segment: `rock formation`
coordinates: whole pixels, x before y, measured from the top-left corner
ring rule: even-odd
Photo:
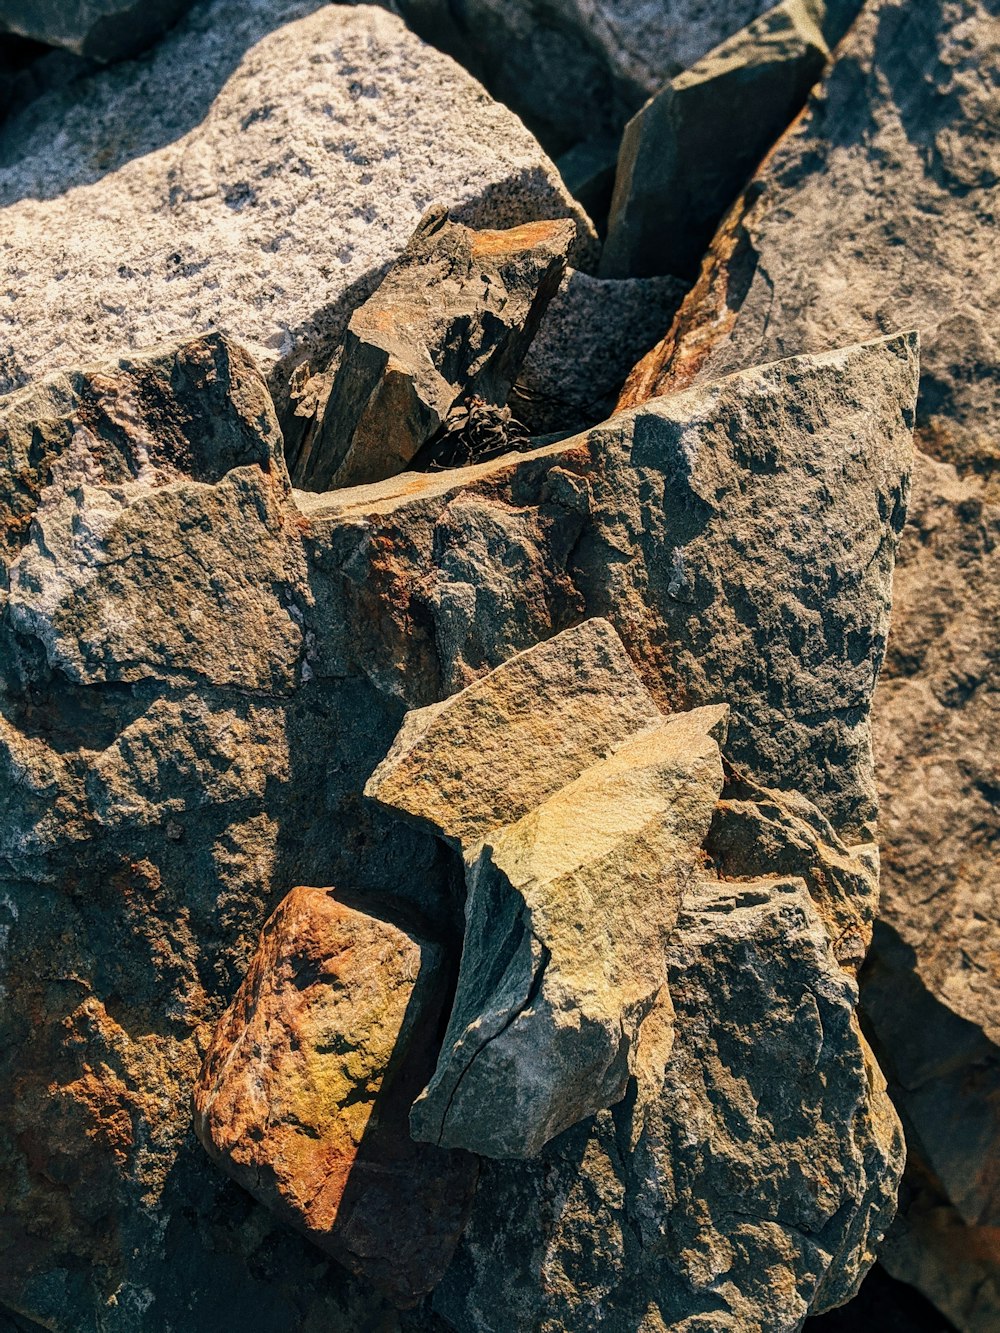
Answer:
[[[882,791],[883,900],[878,963],[901,978],[913,971],[924,1019],[907,1023],[918,1050],[898,1053],[901,1080],[894,1086],[904,1118],[911,1121],[910,1155],[930,1169],[942,1208],[954,1204],[971,1229],[997,1225],[997,1194],[969,1209],[963,1201],[966,1182],[996,1149],[995,1120],[983,1111],[980,1090],[996,1086],[998,939],[996,848],[1000,819],[994,737],[997,730],[996,496],[998,359],[995,335],[996,269],[984,259],[994,248],[999,119],[990,87],[1000,63],[1000,32],[993,6],[970,0],[944,7],[878,0],[866,7],[804,117],[779,144],[721,227],[699,280],[664,342],[638,366],[622,399],[628,405],[774,356],[817,350],[905,323],[921,330],[924,366],[917,422],[915,489],[897,571],[894,627],[875,713]],[[868,990],[867,1015],[890,1067],[898,1040],[901,988],[872,985]],[[981,1256],[965,1296],[957,1296],[954,1274],[942,1283],[942,1308],[962,1326],[983,1284]],[[934,1299],[952,1260],[929,1254],[900,1267]],[[949,1257],[960,1250],[950,1223],[947,1232],[920,1225],[909,1231],[913,1247],[945,1237]],[[923,1134],[946,1141],[952,1165],[939,1176]],[[973,1024],[978,1040],[952,1045],[952,1020]],[[969,1130],[955,1136],[941,1108],[948,1104]],[[970,1232],[969,1249],[985,1257],[991,1248]],[[975,1320],[997,1319],[997,1304]]]
[[[995,717],[997,486],[993,239],[1000,37],[993,0],[726,0],[454,0],[130,2],[0,3],[0,1081],[0,1333],[213,1333],[221,1329],[363,1333],[807,1333],[906,1324],[908,1333],[993,1333],[1000,1301]]]

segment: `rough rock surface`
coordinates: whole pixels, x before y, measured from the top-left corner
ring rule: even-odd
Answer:
[[[623,399],[627,403],[775,355],[823,348],[888,327],[919,327],[924,368],[917,414],[918,467],[897,573],[894,630],[874,717],[883,795],[883,916],[911,951],[909,965],[934,999],[996,1041],[1000,942],[996,848],[1000,830],[1000,778],[993,738],[998,727],[997,488],[1000,367],[995,311],[1000,292],[994,263],[1000,124],[993,88],[1000,68],[1000,25],[994,5],[972,0],[926,6],[881,0],[867,6],[804,118],[780,143],[720,231],[705,271],[662,346],[639,366]],[[919,1028],[925,1068],[951,1060],[933,1025]],[[881,1007],[870,1014],[877,1034],[891,1010]],[[900,1087],[904,1118],[913,1094]]]
[[[493,94],[516,110],[554,153],[600,133],[619,132],[629,116],[670,77],[680,72],[770,7],[771,0],[735,0],[709,5],[699,0],[389,0],[421,36],[453,54],[487,84]],[[857,12],[860,0],[810,0],[832,46]]]
[[[637,280],[603,280],[574,269],[567,274],[546,313],[530,347],[509,401],[515,416],[536,435],[568,431],[577,432],[606,419],[611,414],[622,387],[637,358],[654,345],[675,314],[687,290],[687,284],[671,276]]]
[[[559,286],[576,232],[572,220],[528,223],[508,230],[474,230],[449,220],[445,207],[430,210],[375,293],[351,316],[320,421],[289,465],[296,483],[306,489],[323,490],[381,480],[402,471],[445,424],[454,406],[476,397],[502,407],[547,305]]]
[[[696,865],[723,779],[716,734],[724,730],[726,709],[717,707],[674,716],[643,730],[513,824],[490,833],[478,854],[468,849],[466,932],[455,1003],[434,1078],[414,1107],[411,1122],[416,1137],[497,1157],[532,1157],[559,1131],[623,1099],[630,1078],[636,1078],[643,1102],[658,1089],[673,1036],[663,950]],[[475,806],[475,789],[465,798]]]
[[[335,883],[356,902],[377,894],[419,908],[434,939],[458,931],[462,886],[454,852],[360,795],[410,709],[435,703],[518,653],[591,615],[612,620],[662,709],[733,700],[732,749],[765,786],[800,787],[847,843],[872,812],[865,721],[885,624],[897,515],[904,501],[909,413],[916,385],[913,343],[902,339],[762,369],[637,410],[572,441],[477,467],[401,478],[322,496],[289,491],[267,414],[222,477],[105,481],[99,462],[132,426],[94,414],[77,456],[85,480],[44,488],[55,544],[42,550],[35,525],[5,574],[23,609],[0,616],[2,799],[0,1077],[8,1091],[0,1112],[0,1303],[59,1333],[133,1333],[226,1327],[441,1330],[442,1318],[425,1309],[396,1316],[363,1284],[209,1166],[190,1122],[190,1094],[216,1022],[245,976],[263,922],[294,885]],[[845,1189],[848,1267],[869,1251],[862,1199],[891,1194],[895,1159],[873,1157],[869,1185],[855,1168]],[[246,358],[228,357],[235,388],[213,400],[234,439],[247,429],[240,406],[264,392]],[[826,1230],[818,1253],[804,1243],[788,1263],[817,1274],[842,1243]],[[700,659],[698,635],[720,625],[729,650]],[[800,1308],[777,1266],[774,1308]],[[828,1051],[862,1068],[856,1048],[831,1041]],[[780,1050],[794,1068],[801,1048],[787,1041]],[[839,594],[822,581],[833,568]]]
[[[289,374],[304,359],[325,366],[354,307],[372,291],[431,203],[444,199],[462,221],[500,227],[575,213],[580,234],[576,260],[592,255],[592,232],[529,132],[448,58],[425,46],[394,17],[377,8],[329,5],[302,19],[307,0],[212,0],[192,11],[143,63],[122,65],[39,99],[0,130],[0,270],[6,295],[0,325],[0,391],[14,388],[47,371],[207,328],[231,332],[267,368],[282,411]]]
[[[0,4],[0,32],[6,31],[49,44],[64,47],[78,54],[102,60],[116,60],[140,51],[172,24],[190,4],[191,0],[45,0],[3,0]]]
[[[366,795],[446,839],[458,849],[472,851],[492,829],[518,821],[631,736],[661,720],[660,713],[615,630],[603,619],[591,619],[511,658],[446,700],[408,713],[387,757],[380,763],[365,788]]]
[[[477,1170],[474,1158],[412,1141],[408,1131],[408,1108],[430,1070],[447,978],[441,948],[341,902],[329,891],[299,887],[286,897],[264,927],[261,942],[238,993],[218,1024],[194,1093],[195,1131],[214,1160],[268,1207],[403,1305],[413,1304],[436,1284],[448,1266],[471,1202]]]
[[[783,0],[667,84],[628,122],[621,144],[606,240],[599,268],[604,277],[638,277],[669,273],[686,278],[695,277],[717,224],[767,150],[793,119],[823,68],[828,49],[807,0]]]
[[[901,1135],[881,1080],[856,1026],[854,984],[833,958],[829,939],[801,881],[777,878],[732,885],[706,879],[686,904],[670,947],[670,988],[677,1018],[677,1037],[662,1089],[636,1137],[632,1108],[627,1102],[562,1135],[535,1163],[484,1163],[470,1223],[433,1304],[459,1333],[576,1330],[760,1330],[770,1333],[796,1328],[806,1315],[846,1300],[861,1277],[892,1214],[902,1159]]]

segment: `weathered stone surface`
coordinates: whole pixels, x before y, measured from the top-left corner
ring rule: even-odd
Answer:
[[[876,842],[847,847],[815,806],[796,793],[763,789],[749,776],[730,770],[705,844],[722,879],[754,878],[768,873],[789,875],[803,879],[831,937],[836,961],[855,971],[867,956],[879,902],[879,854]]]
[[[859,1281],[891,1216],[902,1159],[901,1136],[880,1076],[856,1027],[854,984],[833,958],[827,934],[801,881],[777,878],[735,885],[705,880],[685,905],[670,948],[670,987],[677,1016],[677,1037],[659,1097],[647,1111],[638,1137],[628,1102],[569,1131],[546,1149],[538,1163],[484,1163],[472,1217],[453,1264],[432,1300],[456,1330],[627,1330],[761,1329],[769,1332],[796,1328],[805,1315],[845,1300]]]
[[[79,576],[71,546],[62,547],[54,664],[27,619],[16,632],[8,609],[0,617],[2,744],[0,883],[4,1001],[0,1009],[0,1249],[0,1303],[59,1333],[149,1333],[226,1328],[442,1331],[444,1319],[424,1309],[395,1316],[372,1291],[207,1164],[190,1122],[190,1094],[214,1025],[246,974],[264,920],[294,885],[337,883],[356,895],[380,893],[420,909],[442,939],[461,928],[460,866],[442,843],[362,798],[363,786],[399,731],[406,710],[435,703],[526,649],[591,616],[609,616],[663,710],[734,699],[732,738],[767,787],[802,785],[845,841],[866,788],[837,740],[840,723],[863,731],[885,610],[894,541],[890,518],[902,502],[914,367],[909,343],[893,340],[844,354],[787,363],[629,414],[570,442],[456,472],[408,476],[323,497],[289,492],[276,473],[266,501],[261,463],[233,466],[219,481],[180,480],[149,492],[181,495],[174,521],[142,525],[143,558],[131,565],[131,597],[153,614],[136,618],[127,641]],[[674,550],[693,542],[718,617],[733,604],[758,622],[703,674],[693,647],[705,608],[673,597]],[[259,621],[221,593],[200,620],[188,615],[168,655],[159,611],[178,564],[181,579],[255,587],[265,625],[285,607],[288,635],[261,644]],[[820,585],[827,670],[801,648],[811,604],[798,598],[802,579],[833,562],[841,594]],[[780,513],[799,516],[793,539],[740,543]],[[761,691],[793,723],[773,750]],[[872,657],[844,694],[842,662]],[[760,574],[748,605],[740,592],[753,559]],[[784,679],[810,682],[810,695],[780,695]],[[237,508],[221,500],[237,491],[257,500]],[[253,457],[268,456],[266,420]],[[734,437],[758,452],[727,452]],[[100,652],[83,644],[93,624]]]
[[[636,1079],[642,1104],[658,1093],[673,1037],[664,948],[693,874],[723,780],[719,744],[724,737],[727,709],[723,706],[676,715],[640,732],[515,823],[489,834],[480,853],[468,852],[466,930],[456,998],[434,1077],[412,1110],[411,1125],[416,1137],[501,1158],[533,1157],[559,1132],[623,1099],[630,1079]]]
[[[435,1030],[448,984],[440,947],[339,901],[332,891],[297,887],[266,923],[259,947],[242,986],[217,1027],[194,1093],[195,1130],[212,1158],[268,1207],[406,1306],[434,1287],[448,1265],[471,1202],[477,1172],[475,1158],[412,1142],[406,1125],[409,1105],[433,1064]]]
[[[659,722],[662,717],[616,632],[605,620],[591,619],[509,659],[483,678],[441,702],[408,713],[392,748],[366,785],[366,795],[436,833],[462,850],[472,850],[494,828],[515,823],[637,732]]]
[[[813,350],[899,324],[920,328],[924,368],[917,414],[918,462],[909,528],[904,535],[898,570],[893,636],[874,716],[883,800],[883,910],[892,929],[912,950],[909,966],[937,1000],[996,1040],[1000,927],[996,849],[1000,828],[996,747],[998,678],[996,508],[1000,350],[996,340],[997,268],[987,258],[995,249],[995,198],[1000,169],[995,82],[1000,65],[1000,27],[994,5],[974,0],[925,7],[880,0],[867,6],[804,118],[778,146],[718,234],[708,266],[663,345],[638,367],[624,400],[628,403],[771,356]],[[949,1056],[931,1029],[915,1027],[928,1069]],[[900,1088],[904,1116],[912,1094]]]
[[[606,243],[601,254],[600,273],[608,277],[637,277],[668,273],[687,278],[695,277],[716,225],[768,148],[789,125],[823,68],[828,49],[807,0],[783,0],[681,74],[669,81],[628,123],[621,143]]]
[[[688,287],[671,276],[640,280],[606,281],[573,269],[567,274],[546,313],[526,357],[509,402],[516,417],[536,435],[585,429],[607,418],[637,357],[654,344],[675,313]]]
[[[517,111],[554,153],[597,134],[620,131],[628,117],[669,78],[696,61],[769,7],[768,0],[729,0],[723,5],[707,5],[701,0],[459,0],[389,0],[423,37],[453,54],[487,84],[492,93]],[[810,0],[830,44],[835,44],[857,11],[860,0]]]
[[[243,342],[268,373],[283,411],[289,373],[304,360],[325,366],[353,309],[373,290],[431,202],[444,201],[463,222],[501,227],[575,213],[580,231],[577,260],[592,254],[591,230],[529,132],[450,60],[425,46],[395,18],[376,8],[329,5],[302,19],[314,0],[213,0],[194,9],[143,63],[120,66],[39,99],[0,131],[0,269],[6,294],[0,326],[0,392],[48,371],[200,329],[221,328]]]
[[[351,316],[322,417],[295,459],[288,459],[297,485],[317,491],[381,480],[403,470],[444,424],[454,406],[475,397],[503,406],[547,304],[559,285],[577,231],[572,220],[528,223],[513,229],[475,231],[449,220],[445,207],[430,210],[375,293]]]
[[[62,46],[78,54],[103,60],[114,60],[136,53],[153,41],[177,19],[189,5],[189,0],[105,0],[3,0],[0,4],[0,31],[8,31],[52,45]]]

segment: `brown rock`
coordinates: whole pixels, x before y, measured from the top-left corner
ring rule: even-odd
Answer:
[[[298,887],[285,898],[264,928],[257,954],[231,1007],[219,1022],[194,1092],[195,1129],[210,1155],[249,1191],[351,1269],[366,1276],[402,1305],[412,1304],[434,1286],[449,1263],[470,1203],[477,1168],[472,1157],[411,1142],[406,1113],[433,1060],[436,1027],[447,985],[439,949],[396,926],[345,905],[328,890]]]
[[[402,471],[445,422],[456,402],[478,398],[496,405],[504,404],[545,308],[559,286],[576,232],[571,220],[533,222],[504,231],[476,231],[449,220],[445,208],[434,208],[425,215],[405,250],[374,294],[352,315],[320,423],[305,438],[297,458],[290,460],[297,484],[317,491],[381,480]]]

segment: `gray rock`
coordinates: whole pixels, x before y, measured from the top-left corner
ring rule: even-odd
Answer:
[[[0,4],[0,29],[52,45],[64,47],[77,54],[105,61],[116,60],[136,53],[148,45],[180,17],[192,0],[3,0]]]
[[[774,878],[735,884],[706,880],[688,897],[669,949],[669,982],[676,1015],[676,1041],[659,1096],[638,1124],[628,1101],[561,1136],[534,1163],[484,1163],[472,1216],[452,1267],[433,1296],[434,1306],[459,1333],[513,1333],[524,1328],[695,1333],[703,1329],[784,1333],[815,1313],[846,1300],[858,1284],[893,1213],[903,1154],[900,1129],[855,1019],[856,987],[832,956],[829,938],[801,880]]]
[[[430,210],[375,293],[351,317],[320,420],[290,464],[296,483],[306,489],[323,490],[381,480],[402,471],[445,424],[454,407],[475,397],[502,407],[547,305],[559,285],[576,232],[573,221],[538,222],[511,229],[474,231],[450,220],[444,207]]]
[[[552,152],[559,154],[575,143],[602,134],[619,132],[630,115],[669,78],[691,65],[769,7],[768,0],[730,0],[724,5],[707,5],[701,0],[457,0],[388,0],[423,37],[451,53],[486,83],[492,93],[519,113]],[[812,0],[830,45],[836,42],[859,8],[859,0]]]
[[[7,295],[0,320],[0,390],[9,390],[51,370],[208,328],[230,331],[267,370],[282,413],[290,374],[302,362],[325,367],[352,311],[372,291],[432,201],[444,202],[467,224],[504,227],[544,218],[575,215],[579,229],[576,262],[596,257],[592,229],[527,130],[454,63],[426,46],[380,8],[330,5],[303,19],[313,0],[214,0],[196,7],[143,63],[118,66],[39,99],[0,131],[0,270]]]
[[[514,824],[490,832],[480,852],[467,852],[466,931],[456,997],[434,1076],[414,1105],[409,1122],[415,1138],[500,1158],[531,1158],[564,1129],[622,1100],[633,1079],[642,1105],[658,1095],[673,1040],[672,1012],[667,987],[665,948],[684,893],[693,878],[722,783],[719,741],[724,739],[727,709],[722,706],[672,716],[638,733]]]
[[[640,277],[668,273],[690,279],[696,277],[703,255],[720,219],[771,144],[786,129],[822,71],[828,49],[807,0],[783,0],[667,84],[628,123],[621,143],[606,242],[601,255],[600,272],[605,277]]]
[[[882,794],[883,910],[893,930],[911,949],[909,966],[936,1001],[996,1041],[1000,942],[996,848],[1000,824],[995,736],[1000,655],[996,549],[1000,363],[995,316],[1000,290],[996,266],[983,260],[995,247],[994,197],[1000,174],[1000,121],[991,87],[1000,70],[1000,29],[993,4],[964,0],[944,8],[879,0],[867,6],[802,121],[781,141],[717,235],[709,264],[663,344],[638,367],[622,401],[630,404],[768,357],[818,349],[900,324],[920,328],[924,369],[917,412],[918,467],[898,568],[893,633],[874,716]],[[915,1028],[928,1069],[949,1056],[932,1025]],[[901,1109],[905,1117],[912,1091],[901,1085]]]
[[[529,349],[509,401],[516,418],[537,435],[582,430],[607,418],[636,359],[653,345],[676,312],[688,286],[674,277],[619,281],[605,280],[571,269],[554,298]]]

